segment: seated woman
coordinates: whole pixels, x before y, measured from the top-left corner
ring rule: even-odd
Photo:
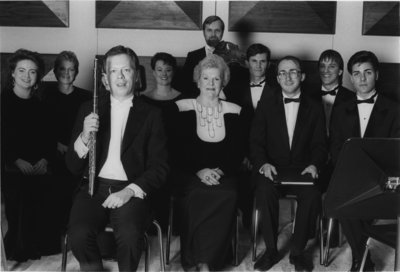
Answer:
[[[69,212],[72,205],[72,196],[74,191],[78,185],[79,179],[71,174],[67,169],[65,162],[65,157],[71,138],[72,131],[78,111],[82,103],[88,100],[92,97],[89,91],[74,86],[74,82],[79,72],[79,62],[75,54],[70,51],[62,51],[55,59],[53,71],[57,80],[56,84],[49,84],[46,89],[46,101],[51,111],[52,124],[55,132],[54,134],[57,145],[57,154],[55,158],[54,169],[54,177],[59,185],[60,212],[62,221],[60,226],[63,232],[65,231],[69,216]]]
[[[158,52],[151,58],[151,66],[156,83],[156,87],[142,93],[141,97],[147,102],[161,109],[167,137],[167,144],[169,155],[169,162],[172,172],[174,168],[172,164],[176,163],[175,153],[172,147],[177,145],[176,141],[174,125],[175,120],[173,119],[175,101],[181,98],[181,93],[172,87],[171,85],[177,66],[176,59],[170,54],[163,52]],[[170,193],[173,187],[171,178],[168,178],[167,183],[159,190],[153,194],[151,202],[157,218],[163,229],[167,229],[168,213],[168,204]]]
[[[241,149],[245,144],[242,140],[240,129],[240,114],[241,108],[235,104],[219,100],[219,94],[224,86],[228,83],[230,75],[228,67],[222,58],[216,55],[210,55],[201,61],[194,70],[194,80],[200,90],[200,95],[195,99],[184,99],[176,102],[179,111],[176,122],[178,128],[176,133],[180,143],[180,168],[179,178],[182,197],[181,253],[182,266],[186,269],[190,269],[194,267],[201,271],[218,270],[230,261],[230,245],[232,237],[237,203],[236,174],[241,164],[243,153]]]
[[[60,251],[60,234],[57,227],[58,219],[57,211],[54,211],[57,197],[54,187],[54,183],[50,175],[50,165],[52,153],[55,149],[55,142],[51,138],[52,128],[47,118],[49,114],[41,98],[40,82],[44,72],[44,63],[38,53],[20,49],[15,52],[9,60],[8,82],[6,88],[2,90],[1,109],[1,129],[2,135],[1,140],[2,181],[1,186],[5,204],[5,211],[8,224],[8,230],[5,236],[4,243],[7,258],[21,262],[31,259],[37,259],[44,255],[54,254]]]

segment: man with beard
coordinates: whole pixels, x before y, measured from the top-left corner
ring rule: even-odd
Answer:
[[[186,61],[183,68],[183,77],[180,82],[177,83],[180,85],[179,91],[180,90],[187,96],[192,97],[196,97],[198,93],[198,90],[195,83],[193,81],[193,71],[195,66],[203,59],[214,52],[215,48],[222,39],[225,27],[224,23],[220,17],[212,15],[212,16],[207,17],[203,23],[203,34],[205,39],[206,45],[199,49],[189,52],[186,58]]]

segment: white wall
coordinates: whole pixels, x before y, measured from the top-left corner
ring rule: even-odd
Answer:
[[[0,27],[0,52],[13,52],[20,47],[44,53],[52,53],[56,54],[63,50],[70,50],[76,53],[80,62],[80,73],[76,81],[76,85],[91,90],[92,82],[92,76],[93,58],[95,54],[103,54],[114,45],[121,44],[129,46],[135,50],[139,56],[150,56],[159,51],[166,51],[178,57],[185,57],[188,51],[196,49],[205,44],[201,31],[160,30],[114,29],[95,29],[95,1],[70,0],[70,28],[16,27]],[[317,60],[322,51],[330,48],[339,51],[343,56],[345,63],[354,52],[361,50],[369,50],[374,52],[381,62],[400,63],[400,37],[370,36],[362,36],[362,1],[337,1],[336,35],[274,33],[255,33],[251,35],[250,43],[257,42],[263,43],[271,49],[274,60],[287,54],[295,55],[305,60]],[[210,1],[203,1],[203,18],[216,13],[228,24],[229,1]],[[223,39],[238,43],[236,33],[226,31]],[[345,73],[344,85],[350,87],[347,73]]]

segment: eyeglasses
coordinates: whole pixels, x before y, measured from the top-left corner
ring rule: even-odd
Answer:
[[[292,69],[293,70],[289,70],[289,72],[283,71],[278,72],[278,77],[281,79],[286,79],[288,75],[292,79],[296,79],[300,76],[301,72],[302,71],[298,70]]]

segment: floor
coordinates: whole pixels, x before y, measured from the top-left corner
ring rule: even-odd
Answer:
[[[335,248],[331,250],[330,258],[331,262],[328,267],[320,266],[319,243],[314,239],[309,241],[307,247],[307,251],[313,258],[315,267],[313,271],[348,271],[351,264],[351,252],[347,243],[343,243],[341,247]],[[280,262],[273,267],[270,271],[294,271],[294,267],[289,263],[287,250],[292,228],[292,224],[290,220],[290,203],[286,200],[281,200],[280,232],[278,243],[278,247],[284,257]],[[39,260],[32,260],[22,263],[18,263],[11,261],[7,261],[7,266],[9,271],[61,271],[61,254],[43,257]],[[372,241],[371,246],[372,258],[376,265],[376,271],[393,271],[394,265],[394,249],[387,246],[376,241]],[[240,265],[227,267],[224,271],[253,271],[253,265],[251,253],[250,236],[247,230],[240,227],[239,254]],[[166,271],[183,271],[179,258],[179,237],[174,236],[172,241],[171,250],[171,260],[170,265],[166,266]],[[160,271],[159,252],[156,236],[150,236],[151,246],[150,271]],[[79,264],[69,251],[67,262],[67,271],[79,271]],[[107,271],[118,271],[117,263],[112,261],[104,261],[104,266]],[[258,238],[258,257],[265,248],[262,240]],[[2,215],[2,228],[5,233],[7,227],[3,212]],[[139,265],[138,271],[144,271],[144,253],[142,259]]]

